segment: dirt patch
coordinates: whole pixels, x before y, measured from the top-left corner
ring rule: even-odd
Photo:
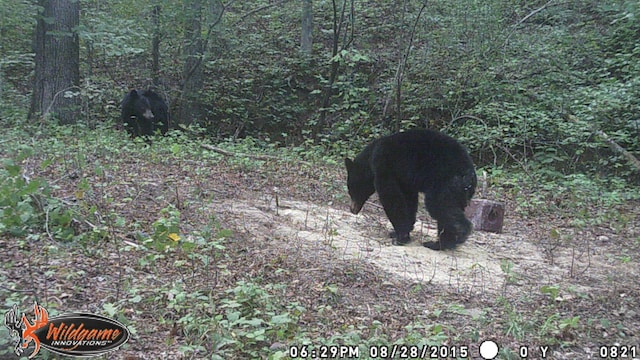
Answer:
[[[472,294],[488,293],[493,294],[503,290],[507,280],[513,284],[524,283],[540,284],[557,284],[567,280],[579,269],[602,262],[594,253],[589,256],[570,251],[555,252],[552,264],[546,256],[544,246],[536,245],[516,235],[474,232],[467,242],[453,251],[434,251],[422,246],[422,242],[436,237],[435,224],[418,221],[412,234],[414,240],[406,246],[392,246],[389,238],[383,236],[391,230],[385,217],[374,210],[374,215],[353,215],[347,211],[300,201],[279,201],[277,205],[273,201],[260,204],[239,200],[227,200],[215,205],[213,211],[226,213],[226,219],[234,219],[234,227],[243,229],[247,236],[262,241],[277,239],[284,243],[301,243],[307,252],[332,250],[336,256],[344,260],[358,260],[365,261],[393,275],[409,280],[446,286],[457,292]],[[630,276],[636,276],[637,269],[627,268],[625,272]],[[599,277],[603,275],[590,274]]]

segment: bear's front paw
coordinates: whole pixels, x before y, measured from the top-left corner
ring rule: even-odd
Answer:
[[[410,242],[411,240],[409,234],[398,235],[394,232],[393,234],[392,232],[393,238],[393,245],[400,246],[404,245]]]
[[[423,246],[432,250],[440,250],[445,249],[441,246],[441,242],[439,241],[428,241],[430,242],[425,242],[424,241]]]
[[[423,246],[429,248],[429,249],[438,251],[441,250],[447,250],[457,248],[455,247],[459,244],[455,242],[448,242],[440,240],[437,241],[423,242]]]

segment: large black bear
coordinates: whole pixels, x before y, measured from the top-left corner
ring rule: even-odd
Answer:
[[[121,119],[127,130],[133,137],[154,135],[155,130],[159,128],[162,134],[167,133],[169,126],[169,114],[167,105],[163,99],[156,93],[150,90],[131,90],[124,98],[121,104],[122,111],[121,115]]]
[[[472,223],[464,216],[464,210],[475,191],[477,180],[473,163],[466,150],[454,139],[436,131],[422,129],[406,131],[377,139],[371,143],[353,160],[344,158],[348,174],[348,188],[351,199],[351,212],[357,215],[370,196],[376,191],[387,216],[394,227],[394,245],[403,245],[411,241],[409,234],[413,229],[416,218],[419,191],[425,194],[425,206],[431,217],[438,222],[439,240],[423,244],[433,250],[452,249],[466,240],[472,229]]]

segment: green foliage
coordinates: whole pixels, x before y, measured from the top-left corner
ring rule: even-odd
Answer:
[[[555,301],[558,297],[559,289],[557,286],[550,286],[546,285],[541,287],[540,292],[541,290],[541,293],[549,295],[551,301]]]
[[[435,308],[391,332],[384,321],[355,318],[344,324],[331,323],[349,295],[340,281],[325,282],[317,289],[326,302],[313,308],[291,300],[289,294],[300,290],[287,283],[265,281],[250,274],[240,276],[229,264],[229,259],[237,249],[233,233],[209,214],[190,224],[185,220],[208,205],[212,198],[205,194],[184,198],[176,192],[176,198],[151,192],[154,197],[144,205],[160,204],[157,209],[127,214],[122,209],[136,209],[137,181],[169,164],[182,171],[180,180],[191,185],[209,175],[208,161],[221,162],[233,172],[261,172],[267,177],[278,172],[271,170],[289,162],[308,161],[318,168],[327,168],[327,188],[333,196],[344,192],[344,184],[335,181],[336,168],[342,168],[342,155],[361,150],[361,138],[352,143],[335,141],[333,147],[313,143],[284,147],[268,139],[247,138],[227,141],[215,145],[236,153],[274,156],[273,160],[261,160],[242,155],[229,157],[203,150],[198,142],[180,131],[155,140],[152,147],[141,141],[133,141],[106,126],[93,131],[82,125],[67,127],[43,124],[23,124],[18,128],[8,128],[4,140],[6,145],[0,180],[0,209],[22,209],[0,219],[3,234],[12,235],[22,242],[45,236],[74,242],[67,244],[52,243],[56,246],[84,245],[81,249],[105,247],[99,241],[118,239],[112,250],[135,252],[132,263],[123,263],[121,269],[136,268],[153,279],[151,288],[122,280],[125,290],[119,290],[117,299],[102,304],[103,311],[133,327],[132,317],[139,319],[152,313],[161,328],[180,332],[178,350],[190,358],[286,358],[289,345],[356,345],[364,359],[370,346],[390,346],[394,344],[435,345],[466,343],[480,339],[487,326],[511,340],[566,346],[573,345],[581,332],[600,319],[567,313],[563,307],[567,303],[555,299],[562,288],[552,284],[517,299],[502,299],[495,316],[483,310],[485,315],[475,316],[456,301]],[[516,210],[530,214],[541,212],[560,214],[570,210],[575,227],[606,223],[607,229],[620,230],[633,221],[632,215],[610,210],[638,196],[623,179],[593,178],[583,174],[571,174],[560,180],[538,168],[545,160],[536,154],[517,173],[506,164],[487,169],[491,187],[502,193],[517,194]],[[497,137],[491,138],[496,149],[517,144],[516,138],[535,136],[503,118],[508,135],[502,143]],[[507,285],[526,283],[514,264],[506,260],[500,264]],[[448,324],[451,317],[468,317],[466,326],[455,328]],[[175,273],[175,281],[159,283],[157,273]],[[614,261],[633,262],[633,252],[612,256]],[[115,170],[130,163],[131,174],[114,177]],[[71,280],[87,276],[84,270],[66,273]],[[624,323],[611,322],[602,327],[626,330]],[[73,183],[65,189],[58,188],[56,178]],[[14,292],[3,297],[10,301],[18,301],[21,293]],[[566,237],[553,229],[549,236],[554,240]],[[534,194],[522,190],[525,182],[537,190]],[[501,354],[508,358],[516,354],[504,347]],[[289,269],[268,269],[276,275]],[[122,310],[141,312],[133,317]],[[371,311],[380,311],[381,305],[373,305]],[[0,280],[14,285],[0,273]],[[411,292],[424,291],[417,284]],[[25,134],[33,134],[25,146]],[[172,335],[164,341],[176,341]],[[48,177],[34,176],[43,172]],[[128,234],[140,234],[138,239]],[[528,143],[532,148],[537,140]]]
[[[502,324],[505,334],[518,340],[539,341],[540,343],[552,345],[570,345],[575,339],[575,331],[580,328],[580,318],[576,316],[568,318],[561,318],[560,314],[554,311],[548,311],[544,308],[540,308],[533,313],[527,316],[505,299],[501,299],[506,314]]]
[[[19,237],[26,237],[31,234],[38,235],[42,230],[57,240],[71,240],[75,234],[75,230],[72,225],[74,218],[74,212],[58,199],[51,196],[50,186],[44,179],[29,179],[22,172],[22,168],[11,159],[7,159],[0,173],[0,233],[8,234]],[[21,156],[27,156],[31,149],[26,148]]]
[[[33,2],[29,1],[0,0],[0,27],[2,30],[2,38],[0,42],[0,58],[4,59],[7,54],[25,52],[30,52],[32,45],[32,38],[24,35],[32,32],[34,21],[25,21],[25,19],[31,19],[35,18],[37,5]]]
[[[155,221],[151,225],[153,232],[150,238],[147,242],[151,242],[156,250],[161,251],[168,247],[176,246],[180,240],[180,212],[173,206],[171,205],[164,208],[159,213],[160,217]]]
[[[20,174],[20,167],[10,160],[4,163],[4,168],[0,176],[1,181],[0,186],[0,208],[2,212],[0,227],[1,232],[20,236],[26,234],[30,227],[37,223],[39,212],[37,206],[35,195],[40,192],[41,185],[39,180],[26,181]]]
[[[505,284],[509,284],[517,282],[517,281],[520,277],[520,275],[516,273],[513,269],[514,265],[511,261],[507,260],[502,260],[500,264],[500,267],[503,272],[505,276]]]
[[[220,321],[219,325],[225,329],[232,330],[226,335],[230,337],[225,341],[237,349],[237,355],[243,355],[254,358],[258,356],[260,348],[267,346],[278,340],[282,341],[294,335],[297,329],[297,318],[304,308],[295,303],[286,305],[283,309],[275,303],[268,291],[277,290],[277,286],[273,287],[268,285],[263,288],[254,284],[241,281],[234,288],[227,290],[228,298],[222,299],[220,307],[225,313],[216,317]]]
[[[298,330],[297,319],[307,309],[296,303],[281,304],[272,294],[272,292],[281,293],[283,286],[261,286],[255,283],[240,281],[234,287],[227,290],[224,297],[218,301],[205,294],[198,292],[188,292],[181,287],[171,291],[175,294],[169,307],[184,312],[184,316],[177,322],[184,327],[187,338],[187,345],[181,347],[181,351],[188,353],[197,353],[203,351],[205,345],[202,341],[203,337],[207,337],[206,347],[213,351],[215,358],[244,357],[259,358],[261,354],[270,353],[269,346],[278,341],[286,341],[294,336]],[[205,317],[198,315],[197,310],[207,311],[202,306],[215,301],[218,312]]]

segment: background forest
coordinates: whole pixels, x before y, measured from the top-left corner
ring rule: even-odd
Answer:
[[[624,178],[637,183],[637,169],[610,148],[610,140],[633,154],[639,152],[639,40],[638,3],[634,1],[595,2],[579,1],[520,2],[516,1],[352,2],[313,1],[312,44],[308,50],[301,49],[301,20],[305,1],[236,1],[224,2],[199,0],[155,2],[80,1],[79,47],[81,81],[71,95],[79,98],[80,121],[91,126],[114,123],[119,115],[119,102],[128,89],[153,87],[165,95],[171,107],[174,124],[196,124],[205,138],[252,137],[285,145],[317,142],[338,153],[361,145],[379,134],[417,126],[441,129],[460,138],[470,149],[480,167],[510,165],[539,170],[546,176],[557,179],[575,173]],[[33,66],[32,35],[39,6],[29,1],[2,3],[2,120],[11,124],[24,118],[28,104]]]
[[[0,0],[0,123],[5,131],[0,143],[0,232],[7,250],[0,272],[0,311],[16,304],[25,309],[36,299],[53,313],[79,309],[114,316],[138,332],[127,359],[150,358],[284,358],[293,344],[474,344],[487,334],[502,342],[500,358],[515,358],[519,343],[551,345],[557,359],[596,355],[600,344],[638,344],[640,291],[637,279],[621,275],[618,266],[637,275],[640,250],[640,5],[637,0],[590,1],[584,0],[435,0],[431,1],[279,0],[224,1],[210,0],[38,0]],[[507,260],[500,262],[506,287],[494,299],[470,298],[469,294],[398,280],[381,280],[368,265],[335,262],[308,278],[296,269],[314,262],[272,245],[255,245],[243,226],[205,207],[225,199],[265,200],[298,199],[346,210],[347,196],[342,157],[356,154],[375,137],[415,127],[435,128],[456,138],[469,150],[482,180],[478,196],[505,202],[507,209],[505,234],[526,228],[521,238],[540,247],[550,267],[558,250],[591,252],[597,246],[609,262],[596,292],[581,292],[578,285],[594,281],[580,277],[595,265],[576,275],[572,262],[568,281],[523,286],[518,266]],[[46,12],[51,5],[72,4],[79,17],[71,31],[49,31],[57,40],[77,37],[69,62],[61,67],[78,75],[47,101],[38,64],[46,54],[38,45],[38,24],[53,25],[56,19]],[[174,131],[148,145],[128,137],[119,124],[121,99],[133,88],[154,89],[168,101]],[[77,277],[96,276],[96,257],[122,269],[93,295]],[[160,344],[141,349],[142,338],[153,342],[138,321],[154,317],[153,307],[170,308],[150,327],[161,336]],[[0,328],[0,355],[12,352],[7,330]],[[74,274],[59,267],[71,253],[81,270]],[[359,304],[363,296],[386,300],[366,310]],[[162,281],[136,279],[131,268],[154,276]],[[320,290],[317,298],[309,299],[307,286]],[[383,282],[373,290],[353,285]],[[213,143],[223,155],[202,147]],[[147,253],[136,254],[138,241]],[[523,292],[505,291],[520,285]]]

